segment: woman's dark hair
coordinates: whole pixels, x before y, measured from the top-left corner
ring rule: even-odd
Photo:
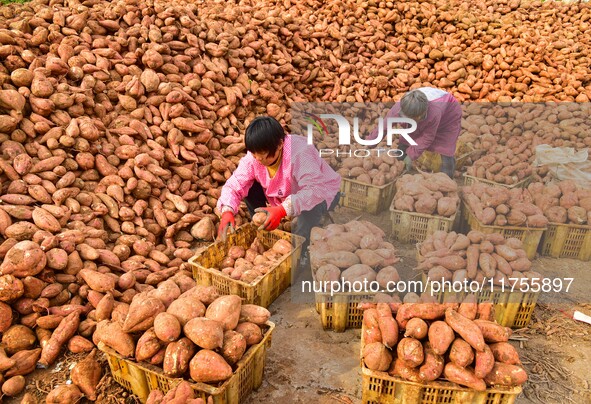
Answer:
[[[272,155],[277,149],[286,135],[285,131],[279,122],[274,118],[267,116],[262,116],[254,119],[246,129],[245,140],[246,151],[257,153],[266,152]]]

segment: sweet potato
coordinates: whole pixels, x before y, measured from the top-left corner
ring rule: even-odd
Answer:
[[[10,359],[14,360],[14,365],[7,370],[4,374],[4,377],[7,378],[20,375],[26,375],[33,372],[35,370],[37,362],[41,354],[42,348],[36,348],[38,349],[20,351],[13,355]]]
[[[204,316],[206,311],[205,305],[195,296],[191,295],[183,295],[171,303],[166,312],[172,314],[178,319],[179,323],[183,326],[191,319]]]
[[[153,356],[161,349],[162,345],[162,340],[159,339],[155,333],[154,329],[150,327],[150,329],[143,333],[139,339],[136,346],[135,353],[135,357],[137,361],[143,361],[147,360]]]
[[[10,358],[9,359],[1,346],[0,349],[0,372],[3,372],[8,369],[14,366],[16,362],[15,361],[14,359]]]
[[[412,318],[417,317],[426,320],[433,320],[444,317],[446,306],[436,303],[419,303],[415,304],[412,303],[408,304],[403,304],[397,312],[396,319],[401,329],[405,329],[408,321]]]
[[[2,302],[0,302],[0,333],[3,333],[11,326],[13,318],[13,314],[12,311],[11,306]],[[26,292],[26,287],[25,290]]]
[[[96,349],[75,365],[70,374],[71,380],[90,401],[95,401],[97,397],[96,392],[98,384],[102,376],[102,368],[96,359]]]
[[[447,324],[478,352],[483,351],[485,344],[482,332],[478,326],[472,321],[461,315],[456,311],[449,307],[445,312],[445,320]]]
[[[381,336],[382,342],[386,347],[390,348],[396,345],[398,338],[398,325],[394,318],[393,318],[391,310],[388,304],[384,303],[377,303],[378,319],[378,323]]]
[[[438,258],[435,261],[436,265],[442,266],[449,270],[458,270],[466,268],[466,261],[461,256],[457,255],[449,255],[449,256]]]
[[[422,381],[431,381],[435,380],[440,377],[443,371],[445,363],[443,356],[439,355],[433,350],[429,342],[423,342],[423,348],[425,359],[423,363],[419,369],[419,376]]]
[[[223,344],[223,336],[224,328],[223,324],[217,321],[206,318],[194,318],[185,324],[183,328],[184,334],[194,343],[198,346],[205,349],[214,349],[221,348]]]
[[[452,277],[453,277],[453,273],[447,269],[441,266],[435,266],[429,270],[427,274],[427,279],[430,281],[436,282],[440,282],[451,281]]]
[[[19,351],[33,348],[37,339],[33,331],[29,328],[22,325],[12,325],[2,336],[2,345],[8,355],[12,355]]]
[[[244,336],[247,344],[247,346],[255,345],[262,341],[263,337],[263,333],[259,326],[253,323],[247,322],[242,322],[244,323],[239,323],[235,330]]]
[[[409,365],[398,357],[392,364],[388,372],[391,376],[397,376],[410,381],[417,382],[421,381],[419,368],[413,367]]]
[[[286,240],[282,239],[281,239],[277,241],[276,241],[272,247],[272,249],[282,255],[285,255],[291,253],[293,248],[290,242]]]
[[[78,312],[71,313],[62,320],[59,325],[54,331],[47,345],[43,348],[41,356],[38,362],[40,366],[45,367],[52,365],[59,355],[63,346],[76,332],[80,323],[80,313]]]
[[[190,376],[194,381],[208,383],[212,383],[224,381],[232,376],[232,367],[226,363],[222,356],[208,349],[202,349],[196,354],[190,362]]]
[[[476,317],[478,309],[477,297],[473,294],[468,294],[460,305],[458,309],[458,313],[470,320],[474,320]]]
[[[365,345],[362,352],[362,358],[364,362],[366,367],[371,370],[380,371],[387,371],[389,368],[392,361],[392,355],[385,345],[379,342],[376,342]]]
[[[510,328],[502,326],[496,323],[489,321],[477,319],[473,321],[479,328],[481,331],[485,341],[488,343],[503,342],[507,342],[512,332]]]
[[[397,352],[398,358],[404,361],[408,366],[415,367],[419,366],[423,362],[424,358],[424,354],[422,344],[417,339],[413,338],[404,338],[400,340],[397,346]]]
[[[528,378],[527,374],[524,369],[518,366],[499,362],[495,362],[494,366],[484,379],[487,384],[493,386],[497,385],[509,387],[515,386],[519,386],[526,382]]]
[[[464,368],[469,365],[474,361],[474,353],[471,346],[465,341],[461,338],[456,338],[453,342],[450,348],[449,357],[451,361],[459,366]]]
[[[78,387],[73,384],[68,385],[59,385],[55,388],[47,395],[46,400],[46,404],[58,404],[75,403],[79,402],[82,398],[82,394]]]
[[[362,339],[365,344],[370,344],[376,342],[382,342],[382,338],[381,333],[379,326],[379,321],[380,315],[376,308],[371,308],[364,311],[363,316],[363,320],[364,332],[362,336]]]
[[[500,342],[498,343],[494,343],[489,346],[491,351],[494,356],[495,361],[513,365],[522,365],[518,353],[514,346],[507,342]]]
[[[428,332],[428,327],[427,323],[423,320],[419,318],[413,318],[408,321],[404,335],[406,337],[411,337],[420,340],[426,337]]]
[[[111,318],[111,314],[113,310],[115,301],[112,292],[107,292],[103,298],[99,302],[96,308],[95,316],[97,321],[107,320]]]
[[[242,304],[240,308],[240,317],[239,322],[250,322],[254,323],[258,325],[264,325],[269,320],[271,313],[265,308],[260,306],[249,304]]]
[[[180,337],[181,331],[181,326],[177,318],[172,314],[165,312],[157,314],[154,320],[154,332],[157,337],[164,342],[171,342],[176,340]]]
[[[387,289],[389,284],[395,284],[401,279],[397,270],[394,266],[386,266],[379,270],[376,277],[376,280],[383,289]]]
[[[494,303],[489,301],[485,302],[482,302],[478,304],[478,306],[477,319],[491,321],[495,320],[494,319]]]
[[[187,371],[191,359],[194,355],[197,349],[196,347],[190,339],[184,337],[175,342],[168,344],[165,351],[163,363],[163,370],[166,375],[172,377],[180,377]]]
[[[165,311],[166,309],[163,303],[158,298],[136,295],[131,304],[127,316],[123,325],[123,331],[131,333],[146,330],[153,326],[154,320],[157,314]]]
[[[106,274],[91,270],[91,269],[84,268],[77,273],[86,283],[91,289],[103,293],[108,292],[114,290],[116,285],[116,280],[112,277]]]
[[[97,328],[92,337],[95,344],[101,342],[111,348],[124,357],[133,357],[135,349],[135,344],[132,336],[124,332],[123,331],[121,325],[116,322],[103,321],[97,324]]]
[[[513,271],[525,272],[530,270],[532,266],[532,264],[530,260],[526,257],[522,257],[510,262],[509,263]]]
[[[19,395],[23,391],[25,387],[26,381],[22,375],[12,377],[5,381],[2,385],[2,393],[7,396],[12,397]]]
[[[228,364],[233,365],[237,363],[241,359],[245,352],[247,348],[247,343],[245,337],[241,334],[235,331],[229,330],[224,332],[223,343],[221,353],[224,358]]]
[[[218,298],[208,306],[205,315],[208,319],[219,321],[223,326],[225,331],[232,330],[236,327],[240,319],[241,309],[241,297],[234,295],[229,295],[227,296],[223,296]]]
[[[10,274],[19,278],[24,278],[28,276],[34,276],[40,273],[45,268],[46,262],[46,255],[41,249],[39,245],[33,241],[25,240],[17,243],[8,250],[0,267],[0,274]]]
[[[477,378],[474,373],[470,368],[463,368],[452,362],[446,364],[443,373],[445,377],[450,381],[457,384],[471,388],[477,391],[486,391],[486,384],[481,378]]]
[[[483,378],[490,372],[495,362],[493,354],[488,345],[485,345],[485,349],[481,352],[476,352],[476,356],[475,360],[474,371],[476,377]]]
[[[94,344],[87,339],[79,335],[75,335],[68,341],[68,345],[67,347],[70,352],[75,353],[87,353],[91,352],[94,348]]]

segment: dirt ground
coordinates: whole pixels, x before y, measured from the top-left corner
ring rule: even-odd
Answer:
[[[314,304],[293,303],[291,287],[271,305],[272,319],[276,326],[267,358],[263,385],[245,400],[244,404],[279,402],[283,404],[296,403],[361,403],[362,390],[359,352],[360,330],[350,329],[342,333],[324,331]],[[524,391],[517,400],[517,404],[578,403],[591,403],[591,325],[576,322],[568,317],[576,309],[591,315],[591,293],[591,263],[574,260],[537,257],[534,264],[537,271],[550,278],[575,278],[568,292],[542,293],[529,327],[515,332],[512,341],[518,349],[530,379],[524,386]],[[56,384],[67,382],[70,368],[81,356],[70,355],[63,357],[51,370],[39,370],[27,377],[27,390],[41,400]],[[108,372],[102,381],[98,403],[140,403],[112,380]],[[414,245],[405,245],[393,240],[402,261],[396,265],[404,281],[416,278],[414,268],[416,264]],[[344,223],[359,216],[359,212],[338,207],[332,215],[336,223]],[[370,220],[388,231],[390,224],[388,211],[378,215],[363,215],[364,219]],[[19,403],[21,398],[10,399],[4,398],[5,403]]]

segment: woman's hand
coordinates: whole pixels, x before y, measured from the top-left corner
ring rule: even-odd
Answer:
[[[265,230],[270,231],[275,230],[279,225],[282,219],[287,215],[285,209],[281,204],[276,206],[257,208],[255,212],[267,212],[267,218],[261,227]]]
[[[235,224],[235,220],[233,212],[227,211],[222,213],[221,219],[218,231],[218,238],[225,242],[229,227],[230,232],[234,232]]]

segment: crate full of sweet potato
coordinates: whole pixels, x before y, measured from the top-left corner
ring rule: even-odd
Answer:
[[[310,258],[314,281],[328,285],[344,280],[351,282],[377,282],[385,290],[388,282],[397,282],[400,278],[397,270],[393,265],[399,261],[395,248],[391,243],[384,240],[386,234],[379,227],[368,221],[351,221],[345,224],[330,224],[325,229],[319,228],[313,228],[311,234]]]
[[[473,298],[461,303],[414,303],[398,305],[391,305],[380,303],[364,312],[361,357],[364,366],[372,371],[385,372],[389,375],[412,382],[427,383],[437,380],[445,380],[478,391],[485,391],[487,387],[499,388],[509,388],[521,385],[527,381],[528,377],[520,361],[518,352],[508,341],[512,331],[492,321],[492,307],[490,303],[475,304]]]
[[[214,287],[195,286],[181,294],[179,288],[174,286],[170,280],[162,283],[153,291],[136,294],[129,306],[118,305],[111,307],[110,314],[100,318],[107,318],[98,323],[93,338],[94,344],[102,343],[122,357],[157,367],[163,375],[172,378],[186,378],[196,382],[217,384],[231,378],[237,364],[251,346],[258,344],[263,338],[263,330],[270,316],[269,311],[262,307],[249,304],[242,304],[242,299],[234,295],[220,296]]]
[[[532,269],[532,262],[528,259],[521,240],[514,238],[506,238],[502,235],[497,233],[486,234],[474,230],[465,235],[460,233],[437,231],[427,238],[418,248],[418,270],[426,273],[428,280],[436,282],[457,282],[474,281],[483,285],[496,286],[500,289],[510,290],[514,285],[517,291],[524,283],[542,282],[543,276]]]
[[[226,242],[218,241],[199,251],[189,260],[193,270],[193,276],[197,284],[205,286],[214,286],[224,294],[235,294],[245,299],[247,303],[267,307],[290,285],[292,268],[299,258],[304,238],[296,235],[277,230],[271,232],[260,230],[253,224],[249,223],[238,228],[235,233],[228,235]]]

